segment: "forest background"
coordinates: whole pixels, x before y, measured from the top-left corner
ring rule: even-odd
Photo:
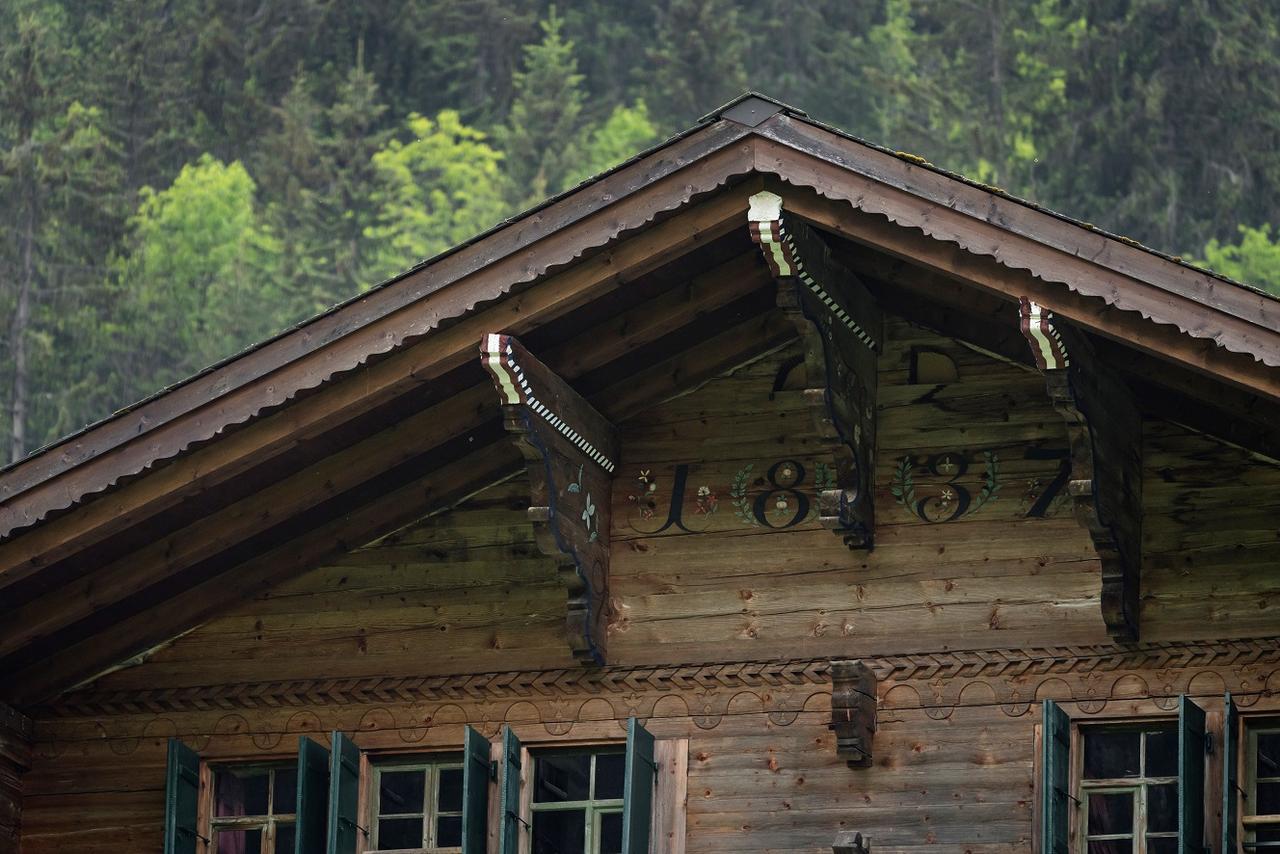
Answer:
[[[898,149],[1280,294],[1280,138],[1280,5],[1271,0],[673,0],[648,2],[492,0],[0,0],[0,459],[16,458],[328,307],[675,133],[747,88],[763,91],[863,138]]]

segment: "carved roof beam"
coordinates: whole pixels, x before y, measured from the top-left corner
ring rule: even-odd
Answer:
[[[799,220],[783,221],[783,198],[767,190],[751,196],[748,216],[751,234],[778,284],[778,304],[801,335],[808,383],[805,394],[818,433],[832,458],[835,483],[818,491],[820,523],[842,537],[848,547],[871,549],[874,535],[873,488],[877,393],[877,357],[883,345],[883,319],[874,298],[853,272],[839,263],[819,234]]]
[[[568,591],[566,624],[569,643],[575,658],[587,664],[605,664],[610,610],[609,585],[609,540],[612,479],[618,463],[619,443],[615,427],[559,376],[531,354],[512,336],[488,333],[481,342],[482,363],[495,382],[503,406],[506,428],[525,460],[531,487],[531,502],[528,512],[540,550],[557,561]]]
[[[1142,486],[1142,421],[1132,393],[1110,366],[1098,358],[1088,337],[1070,325],[1057,322],[1051,313],[1024,296],[1020,301],[1020,324],[1038,368],[1044,373],[1049,396],[1066,423],[1071,457],[1071,477],[1068,486],[1077,520],[1089,532],[1102,565],[1101,608],[1109,634],[1118,641],[1138,640],[1141,560]]]

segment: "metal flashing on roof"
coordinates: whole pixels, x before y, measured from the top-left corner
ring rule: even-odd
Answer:
[[[783,109],[775,103],[753,96],[742,100],[720,113],[720,117],[752,128],[756,127]]]

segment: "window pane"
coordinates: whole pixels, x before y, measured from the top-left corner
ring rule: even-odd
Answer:
[[[420,770],[410,771],[384,771],[380,774],[379,805],[378,809],[380,814],[422,814],[424,810],[425,788],[425,772]]]
[[[1133,850],[1133,844],[1132,840],[1108,840],[1104,841],[1089,841],[1087,850],[1088,854],[1130,854]]]
[[[440,817],[437,821],[437,835],[436,844],[440,847],[459,847],[462,843],[462,820],[460,816]]]
[[[1177,734],[1175,729],[1170,728],[1157,732],[1146,733],[1146,777],[1177,777],[1177,759],[1178,753]]]
[[[585,812],[581,810],[555,810],[553,811],[535,811],[533,815],[532,849],[534,854],[582,854],[585,844]]]
[[[440,772],[439,777],[438,809],[443,812],[456,812],[462,810],[462,779],[463,773],[461,769],[448,769]]]
[[[273,814],[294,814],[296,810],[297,786],[297,772],[295,767],[291,769],[279,769],[275,773],[273,796]]]
[[[621,854],[622,850],[623,813],[609,813],[601,816],[601,837],[599,854]]]
[[[1257,737],[1257,763],[1258,777],[1280,777],[1280,733],[1259,733]]]
[[[231,816],[246,816],[267,815],[269,770],[222,769],[215,773],[215,815],[220,817]]]
[[[1087,831],[1090,836],[1098,835],[1131,833],[1133,829],[1134,803],[1132,793],[1089,793],[1088,798],[1088,824]]]
[[[421,819],[411,818],[409,819],[379,819],[378,824],[377,845],[378,849],[389,850],[411,848],[421,848],[424,844],[423,824]]]
[[[1169,784],[1148,786],[1148,800],[1147,806],[1148,810],[1147,830],[1151,832],[1177,832],[1178,784]]]
[[[220,830],[215,833],[216,854],[261,854],[262,848],[262,830],[257,828],[252,830]]]
[[[1134,731],[1087,730],[1085,734],[1084,776],[1088,779],[1110,779],[1138,776],[1140,769],[1140,732]]]
[[[1146,854],[1179,854],[1178,847],[1178,842],[1176,837],[1160,837],[1156,838],[1148,837],[1147,839]]]
[[[287,823],[283,824],[277,824],[276,831],[275,854],[293,854],[296,846],[296,825],[292,823]]]
[[[1275,842],[1280,843],[1280,829],[1263,829],[1257,831],[1254,835],[1252,841],[1261,842]]]
[[[1256,815],[1271,815],[1280,814],[1280,783],[1274,782],[1257,783],[1257,792]]]
[[[605,754],[597,756],[596,765],[595,798],[600,800],[617,799],[623,799],[624,792],[625,754]]]
[[[570,754],[563,755],[539,757],[536,762],[536,776],[534,794],[534,803],[549,803],[587,800],[589,796],[590,770],[590,754]]]

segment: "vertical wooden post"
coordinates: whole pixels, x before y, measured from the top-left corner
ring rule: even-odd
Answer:
[[[0,854],[18,854],[22,798],[22,776],[30,768],[33,731],[31,720],[13,708],[0,703]]]

